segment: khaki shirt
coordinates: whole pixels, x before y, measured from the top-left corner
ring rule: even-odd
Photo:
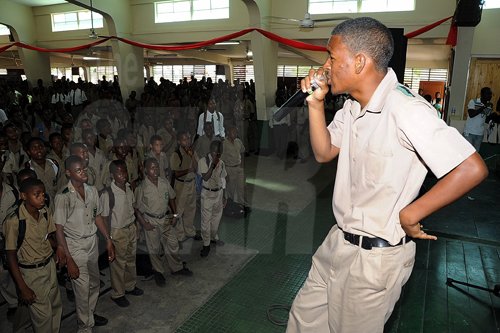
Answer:
[[[188,155],[183,148],[180,148],[180,152],[182,157],[182,164],[178,153],[176,152],[172,153],[170,160],[170,166],[171,170],[176,171],[189,169],[191,166],[193,158],[196,164],[199,159],[197,154],[193,151],[193,156]],[[180,180],[190,181],[195,178],[195,172],[190,172],[180,178],[175,178]]]
[[[228,139],[223,141],[223,152],[221,158],[225,163],[229,167],[239,166],[241,163],[241,154],[245,152],[245,148],[243,144],[239,138],[236,138],[233,143]]]
[[[56,166],[56,165],[51,159],[46,159],[45,165],[43,168],[34,161],[30,160],[29,164],[31,169],[34,170],[38,178],[43,182],[45,186],[45,190],[49,195],[51,199],[55,197],[56,193],[57,193],[58,187],[59,176],[62,170],[61,167]]]
[[[100,135],[98,135],[97,138],[97,143],[99,148],[104,154],[107,157],[111,155],[113,146],[113,139],[109,136],[108,136],[105,138],[104,138]]]
[[[157,134],[161,136],[162,137],[165,148],[164,150],[167,157],[171,156],[171,155],[175,150],[177,147],[177,141],[176,137],[170,134],[165,128],[162,128],[157,131]]]
[[[125,161],[125,162],[127,166],[127,171],[129,179],[127,179],[131,182],[138,179],[138,164],[139,162],[137,158],[133,158],[129,155],[127,155]],[[105,186],[111,186],[112,176],[109,171],[109,167],[112,161],[119,159],[114,155],[113,155],[111,160],[107,162],[104,168],[102,175],[102,184]]]
[[[15,204],[17,199],[11,186],[4,182],[2,184],[3,188],[0,199],[0,230],[3,230],[3,224],[7,216],[15,210],[16,206]]]
[[[109,191],[105,191],[101,194],[100,199],[103,210],[101,216],[106,217],[111,216],[111,228],[123,228],[135,222],[134,208],[135,202],[135,197],[133,192],[131,189],[129,184],[126,185],[126,191],[124,191],[116,185],[114,181],[111,184],[110,188],[114,196],[114,206],[111,213],[110,210]]]
[[[198,156],[198,157],[202,158],[206,156],[210,151],[210,145],[212,141],[220,141],[218,137],[215,137],[209,138],[205,135],[203,135],[198,138],[195,143],[194,149]]]
[[[158,187],[154,184],[146,177],[135,190],[135,207],[142,213],[148,213],[156,215],[161,215],[166,213],[169,208],[168,204],[170,199],[175,199],[176,195],[175,192],[169,183],[164,179],[160,177],[158,179]]]
[[[3,173],[8,174],[17,174],[17,173],[20,169],[24,168],[24,165],[29,159],[28,155],[26,154],[22,148],[16,152],[13,152],[9,150],[7,158],[4,166],[2,170]]]
[[[220,189],[226,187],[226,183],[225,179],[227,175],[224,162],[220,159],[219,162],[215,168],[212,172],[212,176],[210,177],[208,181],[202,180],[202,186],[211,189]],[[198,172],[201,176],[209,171],[209,168],[212,162],[212,156],[208,155],[208,161],[206,156],[200,159],[198,163]]]
[[[53,218],[46,208],[39,209],[39,216],[37,220],[29,214],[23,202],[19,209],[19,217],[13,212],[6,220],[4,226],[4,231],[6,243],[6,250],[17,250],[17,242],[19,227],[19,219],[26,221],[26,230],[24,239],[21,246],[17,252],[17,258],[19,263],[24,264],[33,264],[41,262],[51,256],[53,252],[50,242],[47,238],[49,234],[56,231]],[[47,214],[48,220],[45,218],[44,213]]]
[[[64,166],[64,162],[67,156],[59,157],[55,152],[51,151],[47,154],[47,158],[52,160],[56,162],[59,167],[61,171],[65,169]]]
[[[103,151],[98,148],[96,148],[96,152],[94,156],[89,150],[89,168],[92,167],[95,173],[95,184],[94,184],[97,188],[98,192],[99,191],[103,189],[102,176],[104,169],[107,164],[108,160],[104,154]],[[89,177],[90,179],[90,174]]]
[[[55,224],[63,225],[65,236],[72,239],[77,239],[86,238],[92,236],[96,233],[97,229],[95,222],[97,216],[102,214],[102,206],[100,202],[97,190],[94,186],[84,184],[85,198],[84,200],[75,189],[70,180],[67,187],[60,193],[55,196],[54,213]]]
[[[342,109],[338,111],[328,127],[332,145],[340,148],[332,205],[337,225],[347,232],[372,237],[380,237],[396,245],[405,235],[399,220],[399,212],[416,198],[427,172],[426,164],[438,178],[442,177],[476,151],[457,131],[438,118],[433,107],[422,98],[398,83],[394,71],[390,69],[379,85],[365,108],[361,109],[360,104],[352,100],[347,100]]]

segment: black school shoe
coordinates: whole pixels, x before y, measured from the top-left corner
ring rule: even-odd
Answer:
[[[129,306],[130,304],[130,303],[125,296],[120,296],[122,297],[115,298],[111,298],[118,306],[124,308]],[[98,326],[97,324],[96,326]]]
[[[157,285],[158,286],[160,287],[164,287],[166,285],[166,281],[164,275],[158,272],[155,272],[154,274],[154,278]]]
[[[203,257],[207,257],[210,251],[210,246],[203,246],[202,251],[201,249],[200,256]]]
[[[102,316],[100,316],[96,314],[93,315],[94,319],[94,325],[97,326],[104,326],[108,323],[108,319]]]
[[[144,294],[144,291],[141,289],[137,287],[134,288],[134,289],[130,291],[128,291],[124,292],[128,295],[136,296],[140,296]]]
[[[170,273],[173,275],[193,276],[193,272],[187,268],[186,263],[187,262],[183,262],[183,268],[177,271]]]

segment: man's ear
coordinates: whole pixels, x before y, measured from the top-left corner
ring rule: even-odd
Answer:
[[[355,56],[355,70],[356,74],[359,74],[364,68],[366,64],[366,56],[362,53],[360,53]]]
[[[66,169],[65,171],[65,175],[69,178],[70,178],[70,170]]]
[[[21,200],[26,201],[27,197],[26,193],[22,192],[20,192],[20,199],[23,199]]]

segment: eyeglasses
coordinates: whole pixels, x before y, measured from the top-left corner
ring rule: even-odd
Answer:
[[[82,174],[82,172],[83,172],[87,173],[88,169],[89,168],[78,168],[71,171],[75,173],[78,175]]]

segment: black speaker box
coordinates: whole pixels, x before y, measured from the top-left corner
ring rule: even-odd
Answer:
[[[75,76],[79,75],[79,67],[72,67],[71,69],[72,75],[76,75]]]
[[[225,75],[225,69],[223,65],[216,65],[216,75]]]
[[[392,57],[389,63],[389,67],[393,69],[400,83],[404,83],[404,75],[406,62],[407,44],[407,39],[404,35],[404,28],[390,28],[393,37],[394,43],[394,52]]]
[[[482,13],[483,1],[481,0],[459,0],[454,14],[454,21],[457,26],[468,27],[473,27],[477,26],[480,22]]]

